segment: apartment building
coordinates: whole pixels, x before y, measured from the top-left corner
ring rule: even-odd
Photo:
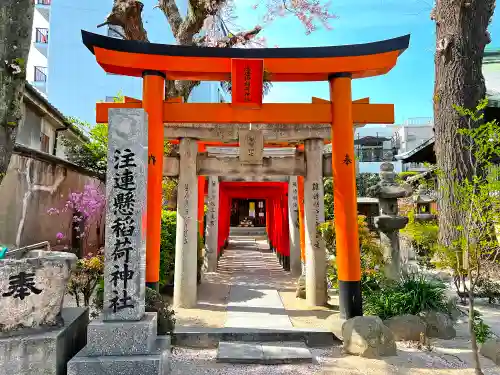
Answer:
[[[32,40],[27,63],[27,81],[35,88],[46,97],[48,92],[48,73],[49,51],[49,36],[50,26],[51,0],[33,0],[35,4],[32,33]]]

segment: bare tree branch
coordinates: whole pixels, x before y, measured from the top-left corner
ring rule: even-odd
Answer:
[[[175,0],[160,0],[159,8],[163,11],[171,27],[177,42],[181,45],[194,45],[195,35],[200,32],[204,24],[206,18],[210,15],[215,15],[217,12],[226,1],[227,0],[213,0],[209,1],[205,0],[189,0],[188,5],[188,15],[182,20],[178,9],[175,3]]]
[[[217,42],[216,47],[224,47],[228,48],[233,47],[238,44],[244,44],[245,42],[250,40],[258,34],[262,29],[260,26],[257,26],[253,29],[248,31],[240,32],[234,35],[230,35],[224,38]]]
[[[165,15],[175,37],[178,33],[180,28],[183,21],[182,17],[176,4],[175,0],[159,0],[157,7],[162,10]]]

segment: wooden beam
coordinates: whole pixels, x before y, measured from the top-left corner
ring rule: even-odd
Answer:
[[[370,102],[370,98],[368,97],[364,98],[361,98],[353,101],[353,104],[369,104]]]
[[[171,123],[164,126],[164,135],[165,139],[173,140],[184,138],[193,138],[201,140],[207,145],[213,145],[238,146],[239,134],[239,129],[248,129],[248,125],[244,124],[234,124],[231,126],[220,126],[220,124],[206,124],[200,127],[196,123],[188,124]],[[263,132],[264,138],[267,146],[281,145],[290,147],[290,144],[298,143],[310,138],[318,138],[329,139],[331,136],[331,124],[320,125],[300,124],[253,124],[252,128]]]
[[[232,157],[227,157],[223,158],[219,157],[208,156],[204,153],[198,155],[197,162],[199,175],[217,175],[232,178],[240,178],[272,176],[306,175],[305,163],[303,153],[293,157],[268,157],[264,158],[265,163],[261,165],[250,166],[239,163],[238,158]],[[164,157],[163,170],[163,175],[170,177],[178,177],[180,168],[180,162],[178,157]],[[332,177],[332,157],[331,152],[323,155],[322,166],[323,164],[323,177]]]
[[[164,102],[164,123],[196,123],[200,124],[209,123],[231,124],[238,123],[252,123],[273,124],[277,123],[296,124],[319,124],[332,123],[331,104],[307,104],[303,103],[295,104],[263,104],[261,109],[257,110],[234,109],[230,103],[174,103]],[[353,124],[387,124],[394,123],[394,104],[375,104],[353,103]],[[108,118],[108,109],[113,108],[140,108],[142,103],[97,103],[96,108],[96,123],[106,123]]]
[[[297,156],[277,158],[265,157],[262,165],[256,165],[242,164],[238,158],[220,158],[208,156],[205,154],[199,154],[197,158],[197,171],[198,175],[213,176],[231,176],[235,177],[254,176],[278,176],[301,175],[305,175],[306,171],[304,157]]]
[[[316,97],[312,97],[312,104],[331,103],[331,101],[329,100],[324,99]],[[352,101],[353,104],[369,104],[370,102],[370,98],[368,97],[364,97],[366,98],[362,98],[355,100]]]
[[[312,97],[312,104],[329,104],[332,103],[328,100],[316,97]]]

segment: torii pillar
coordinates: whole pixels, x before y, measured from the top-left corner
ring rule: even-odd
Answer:
[[[339,298],[340,314],[342,318],[349,318],[362,315],[361,278],[361,268],[358,232],[354,145],[354,139],[352,111],[351,76],[348,72],[329,76],[332,111],[332,161],[334,200],[334,207],[336,242],[336,257],[339,285]]]
[[[143,100],[142,105],[148,115],[148,167],[147,190],[147,229],[146,252],[146,286],[157,290],[159,286],[160,252],[161,224],[161,216],[163,193],[162,189],[164,142],[163,109],[165,90],[165,74],[157,71],[143,71]]]

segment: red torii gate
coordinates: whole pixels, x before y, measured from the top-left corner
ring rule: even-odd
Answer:
[[[229,225],[231,200],[237,198],[245,198],[266,199],[266,226],[271,246],[277,252],[281,262],[285,262],[284,266],[286,269],[289,255],[288,199],[287,197],[288,187],[288,182],[221,182],[219,185],[219,217],[218,246],[219,250],[223,248],[227,242],[229,235],[230,226]]]
[[[123,40],[82,31],[83,42],[95,56],[97,61],[106,72],[143,78],[143,100],[139,102],[97,104],[97,122],[107,122],[107,109],[112,108],[144,108],[148,115],[149,133],[148,149],[156,163],[149,164],[148,173],[146,280],[153,288],[159,280],[159,252],[161,216],[163,157],[163,124],[171,122],[184,123],[225,123],[332,124],[332,167],[334,181],[335,218],[341,316],[348,318],[362,314],[361,295],[359,242],[358,238],[354,157],[354,144],[353,123],[393,122],[393,106],[352,102],[351,80],[385,74],[396,65],[398,57],[409,46],[409,35],[379,42],[331,47],[240,49],[166,45]],[[176,80],[195,80],[232,81],[232,103],[190,104],[164,100],[165,79]],[[306,81],[328,81],[330,85],[330,101],[317,101],[311,104],[262,104],[262,88],[264,73],[269,81],[293,82]]]

